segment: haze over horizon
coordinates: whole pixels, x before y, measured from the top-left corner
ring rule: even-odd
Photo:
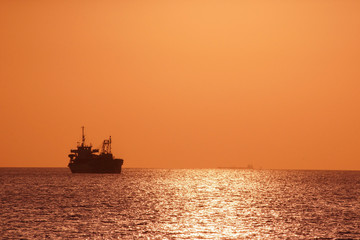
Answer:
[[[0,1],[0,125],[1,167],[66,167],[69,160],[67,155],[81,138],[81,126],[85,126],[87,141],[98,147],[105,138],[112,135],[114,156],[125,159],[124,167],[165,168],[196,168],[241,167],[253,164],[256,168],[297,169],[360,170],[360,1],[351,0],[287,1],[208,1],[202,0],[186,1],[36,1],[22,2]]]

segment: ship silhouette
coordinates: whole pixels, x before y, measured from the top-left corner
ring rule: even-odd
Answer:
[[[115,158],[111,152],[111,136],[107,139],[103,141],[101,151],[98,149],[92,149],[92,145],[86,145],[85,140],[84,127],[82,127],[82,142],[77,144],[77,149],[71,149],[71,154],[68,155],[70,159],[68,166],[72,173],[117,173],[117,174],[121,173],[121,170],[124,160]]]

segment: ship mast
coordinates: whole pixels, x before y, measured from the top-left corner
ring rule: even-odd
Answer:
[[[85,137],[84,130],[84,126],[82,126],[82,148],[84,146],[85,142]]]
[[[111,135],[109,138],[109,153],[111,153]]]

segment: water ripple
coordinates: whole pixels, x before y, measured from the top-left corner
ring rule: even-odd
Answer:
[[[97,174],[72,174],[66,169],[27,169],[1,168],[0,173],[0,201],[1,205],[0,212],[1,235],[3,239],[72,238],[111,239],[267,239],[307,239],[311,238],[326,239],[360,239],[360,172],[342,171],[286,171],[264,170],[206,169],[171,170],[163,169],[125,169],[121,175]]]

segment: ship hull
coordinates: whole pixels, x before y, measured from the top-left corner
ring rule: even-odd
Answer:
[[[69,163],[68,167],[69,167],[72,173],[103,173],[120,174],[122,169],[123,161],[122,159],[111,159],[113,160],[103,161],[91,161],[80,163]]]

